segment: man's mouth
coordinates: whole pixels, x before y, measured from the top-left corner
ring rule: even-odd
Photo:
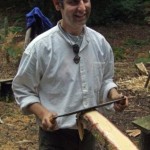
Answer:
[[[83,15],[75,15],[76,18],[81,19],[85,19],[86,18],[86,14],[81,14]]]

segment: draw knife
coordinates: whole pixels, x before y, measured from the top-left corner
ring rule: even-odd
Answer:
[[[57,116],[52,119],[58,119],[56,118],[68,116],[79,113],[84,113],[91,110],[101,107],[112,104],[113,103],[115,103],[126,99],[123,97],[122,98],[111,101],[106,102],[98,105],[83,109],[79,110],[64,114],[60,115]]]

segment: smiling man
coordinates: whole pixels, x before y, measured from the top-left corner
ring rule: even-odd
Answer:
[[[81,34],[83,30],[83,27],[87,21],[87,20],[89,17],[91,10],[91,5],[90,0],[82,0],[84,1],[76,0],[70,0],[66,1],[58,0],[59,1],[54,1],[55,8],[59,11],[60,10],[62,15],[61,26],[66,32],[77,36]]]
[[[52,0],[57,11],[60,11],[62,15],[62,19],[58,22],[56,26],[45,32],[34,39],[27,47],[23,54],[21,62],[16,76],[13,81],[13,89],[16,101],[20,106],[24,114],[35,114],[39,128],[39,150],[94,150],[95,140],[91,133],[85,129],[83,141],[80,141],[76,123],[76,115],[67,116],[53,119],[58,115],[75,111],[97,105],[107,101],[122,98],[122,94],[119,94],[117,90],[117,85],[113,82],[114,68],[114,58],[112,50],[109,44],[101,34],[86,26],[86,23],[90,15],[91,9],[91,4],[90,0]],[[126,100],[114,104],[104,109],[110,110],[123,111],[128,104],[128,100],[125,95]],[[104,108],[99,111],[103,112]]]

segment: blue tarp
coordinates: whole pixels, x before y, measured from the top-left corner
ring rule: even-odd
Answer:
[[[30,12],[26,14],[26,25],[27,29],[31,27],[33,32],[32,31],[32,36],[34,39],[35,35],[38,35],[53,27],[53,25],[50,20],[46,17],[45,17],[41,11],[38,7],[34,7]]]

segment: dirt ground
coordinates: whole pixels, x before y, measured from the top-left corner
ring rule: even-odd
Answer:
[[[121,92],[129,97],[129,107],[122,113],[115,113],[115,115],[110,115],[108,118],[127,136],[139,147],[139,143],[140,133],[137,129],[132,123],[132,121],[139,117],[146,116],[150,114],[150,96],[149,85],[145,90],[144,85],[147,79],[147,76],[142,76],[136,68],[135,65],[135,61],[139,58],[145,57],[149,57],[150,46],[150,28],[147,26],[141,26],[129,24],[125,25],[118,24],[118,25],[106,27],[94,27],[97,31],[102,33],[110,43],[112,47],[117,47],[126,49],[124,55],[123,53],[123,58],[119,60],[115,60],[115,75],[114,79],[117,84],[120,91]],[[23,116],[13,98],[8,100],[8,98],[4,99],[1,98],[0,103],[0,150],[37,150],[38,140],[38,128],[35,121],[34,116]],[[0,50],[0,79],[12,77],[13,78],[16,73],[17,69],[16,64],[14,64],[13,58],[10,63],[6,63],[5,56],[4,52]],[[142,45],[133,43],[124,45],[126,40],[128,39],[135,39],[141,41],[149,41]]]

